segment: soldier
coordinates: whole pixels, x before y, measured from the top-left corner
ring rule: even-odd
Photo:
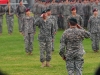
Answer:
[[[24,19],[23,19],[22,32],[23,36],[24,34],[25,47],[25,48],[27,55],[32,55],[33,47],[33,40],[36,29],[36,26],[34,24],[34,20],[35,22],[34,17],[31,17],[30,9],[26,9],[26,15]]]
[[[77,19],[78,24],[83,27],[84,25],[82,17],[76,13],[76,9],[77,8],[73,7],[71,9],[72,14],[69,16],[68,15],[67,22],[66,30],[69,26],[68,22],[69,24],[69,20],[71,17],[75,17],[73,18]]]
[[[98,14],[100,17],[100,5],[99,0],[95,0],[95,2],[93,6],[93,9],[96,9],[94,8],[98,9]]]
[[[49,16],[49,19],[51,19],[53,23],[54,29],[54,37],[51,39],[53,39],[52,44],[52,51],[54,51],[54,44],[55,36],[57,32],[58,28],[57,21],[54,15],[53,17],[51,14],[51,9],[47,9],[46,11],[48,16]]]
[[[20,3],[17,8],[16,11],[16,15],[18,18],[19,28],[19,32],[22,32],[23,18],[25,17],[25,12],[26,8],[23,4],[22,0],[20,0],[19,3]]]
[[[63,13],[64,12],[62,8],[63,6],[63,2],[64,1],[60,0],[57,5],[58,5],[58,9],[57,7],[58,13],[58,27],[62,29],[64,29],[64,20],[62,12]]]
[[[36,19],[38,15],[37,14],[37,10],[38,2],[35,0],[35,3],[33,5],[32,12],[34,15],[35,20]]]
[[[62,15],[63,13],[64,23],[64,28],[66,28],[67,21],[66,23],[66,21],[69,15],[70,17],[71,13],[71,6],[69,2],[67,1],[69,0],[66,0],[64,4],[63,5],[63,9],[62,7],[63,12]]]
[[[51,11],[51,15],[55,16],[58,22],[58,6],[56,2],[54,1],[56,0],[53,0],[50,6]]]
[[[36,10],[37,8],[37,15],[38,17],[36,18],[40,17],[42,10],[42,5],[41,1],[38,1],[38,4]]]
[[[87,28],[89,17],[89,9],[88,4],[86,0],[84,0],[83,5],[84,3],[83,7],[84,17],[84,27]]]
[[[14,9],[10,4],[10,2],[8,2],[8,4],[5,8],[6,16],[6,20],[8,29],[8,33],[11,35],[13,31],[14,19]]]
[[[40,7],[42,7],[42,11],[43,11],[47,9],[46,4],[46,2],[42,2],[42,6]]]
[[[84,20],[84,15],[83,8],[83,4],[82,0],[78,0],[80,1],[76,4],[76,10],[77,12],[75,13],[79,14]]]
[[[4,7],[1,5],[0,6],[0,36],[2,33],[2,26],[3,20],[3,16],[5,13]]]
[[[90,0],[88,4],[89,10],[89,17],[92,16],[93,12],[92,13],[93,10],[94,0]]]
[[[35,25],[37,25],[39,27],[40,31],[38,38],[40,45],[40,62],[42,63],[41,67],[46,67],[44,66],[50,67],[51,54],[52,50],[52,38],[54,37],[53,34],[54,36],[54,31],[53,24],[52,20],[48,18],[46,11],[43,11],[41,17],[35,20]],[[46,60],[46,65],[45,63]]]
[[[100,17],[98,15],[98,11],[99,10],[95,9],[93,11],[93,16],[91,16],[88,22],[88,30],[91,34],[92,48],[94,52],[98,52],[99,48],[99,44],[100,32]]]
[[[84,39],[85,38],[89,38],[90,34],[90,33],[86,31],[81,27],[78,25],[76,24],[78,23],[76,19],[74,18],[70,18],[69,22],[70,26],[70,28],[64,31],[64,33],[62,35],[60,43],[60,52],[59,53],[60,55],[63,59],[64,60],[66,61],[66,66],[68,73],[68,75],[82,75],[82,66],[84,62],[83,55],[84,55],[84,51],[83,47],[82,42]]]

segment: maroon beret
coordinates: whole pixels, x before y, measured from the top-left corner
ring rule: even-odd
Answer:
[[[97,11],[99,10],[95,8],[94,10],[93,8],[93,12]]]
[[[72,7],[71,10],[71,11],[76,10],[76,7]]]
[[[26,12],[30,11],[29,7],[28,9],[27,7]]]

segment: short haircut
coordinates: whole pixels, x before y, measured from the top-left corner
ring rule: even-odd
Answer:
[[[78,23],[71,21],[69,22],[71,26],[74,26]]]

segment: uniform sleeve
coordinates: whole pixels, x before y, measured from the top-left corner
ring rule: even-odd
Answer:
[[[34,25],[38,26],[39,29],[40,27],[40,18],[38,18],[34,21]]]
[[[23,18],[22,30],[21,32],[24,33],[25,25],[24,27],[25,21]]]
[[[6,8],[2,7],[1,6],[2,12],[0,12],[0,15],[4,15],[5,13],[5,9]]]
[[[18,5],[15,11],[15,12],[18,17],[19,13],[19,7]]]
[[[57,20],[54,16],[54,26],[55,32],[57,32],[58,28]]]
[[[65,41],[66,37],[65,39],[65,33],[63,33],[63,34],[60,41],[60,50],[59,54],[61,57],[65,57],[65,54],[64,56],[65,52]]]
[[[11,5],[11,15],[14,15],[15,13],[14,9]]]
[[[90,32],[89,32],[85,30],[84,30],[83,34],[85,38],[90,38],[90,34],[91,36]]]
[[[70,17],[69,15],[66,21],[67,21],[66,24],[67,22],[66,26],[66,29],[70,28],[69,27],[69,21]]]
[[[84,22],[82,17],[80,15],[80,24],[83,28],[84,26]]]
[[[33,28],[34,32],[36,32],[36,25],[33,23]],[[34,23],[35,19],[33,17],[33,21]]]
[[[87,28],[90,33],[91,31],[91,17],[88,22]]]

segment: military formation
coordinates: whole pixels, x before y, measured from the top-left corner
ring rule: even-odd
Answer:
[[[52,53],[54,50],[55,49],[54,46],[55,35],[56,35],[58,29],[62,29],[65,30],[63,34],[62,35],[60,42],[60,51],[59,53],[62,58],[66,61],[66,67],[68,71],[68,75],[74,75],[76,72],[76,75],[82,75],[82,68],[84,61],[83,56],[85,52],[85,51],[82,45],[82,40],[83,42],[84,38],[90,38],[92,42],[92,48],[94,52],[98,52],[99,48],[100,32],[100,2],[97,0],[89,0],[91,1],[86,0],[82,1],[83,0],[67,0],[63,1],[63,0],[58,1],[52,0],[54,1],[49,0],[45,1],[36,0],[32,7],[30,8],[26,8],[23,4],[22,0],[20,0],[19,3],[15,11],[14,9],[10,4],[10,2],[7,3],[7,6],[4,7],[0,5],[0,36],[2,33],[3,19],[3,15],[6,14],[6,20],[8,29],[8,33],[11,35],[13,32],[14,18],[14,14],[17,16],[18,20],[19,31],[24,37],[25,46],[25,50],[27,55],[32,55],[33,47],[34,36],[36,32],[36,25],[39,29],[38,40],[39,41],[40,53],[40,62],[42,63],[41,67],[50,67],[50,64]],[[32,12],[34,16],[31,16],[31,12]],[[86,28],[87,30],[87,31],[85,30]]]

